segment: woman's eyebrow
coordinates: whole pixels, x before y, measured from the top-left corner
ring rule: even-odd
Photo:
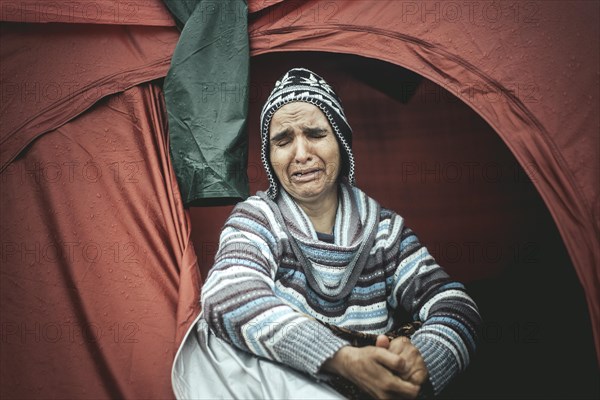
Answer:
[[[274,142],[279,141],[283,139],[292,135],[292,130],[291,128],[287,128],[273,135],[270,139],[270,141]]]
[[[327,129],[323,127],[304,127],[303,130],[304,133],[312,135],[315,134],[323,134],[327,132]]]

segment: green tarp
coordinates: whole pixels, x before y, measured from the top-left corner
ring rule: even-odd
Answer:
[[[249,49],[246,1],[238,0],[217,1],[197,0],[192,1],[166,0],[165,3],[173,14],[182,30],[179,41],[173,55],[170,69],[164,83],[164,91],[168,114],[171,154],[183,201],[186,206],[231,204],[248,197],[246,120],[248,100],[247,89],[249,81]]]

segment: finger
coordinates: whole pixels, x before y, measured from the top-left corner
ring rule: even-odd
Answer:
[[[407,368],[405,359],[402,357],[389,351],[385,350],[377,353],[377,361],[382,365],[393,373],[397,375],[405,374],[409,372],[406,368]]]
[[[405,369],[399,375],[404,379],[410,381],[416,384],[421,384],[428,377],[428,372],[424,361],[419,351],[414,347],[402,352],[399,356],[405,361]]]
[[[397,337],[392,340],[389,347],[389,350],[397,354],[399,354],[408,346],[413,345],[407,337]]]
[[[420,385],[424,383],[428,377],[428,372],[425,366],[421,367],[423,368],[413,368],[410,373],[406,377],[402,377],[403,379],[416,385]]]
[[[408,338],[404,337],[400,337],[392,340],[389,347],[389,351],[397,355],[406,360],[406,363],[408,367],[424,365],[422,357],[419,351],[412,343]]]
[[[390,345],[390,341],[388,337],[384,335],[378,335],[377,337],[375,346],[383,348],[388,349]]]
[[[406,398],[415,398],[420,390],[420,385],[404,380],[397,374],[396,370],[401,369],[404,364],[404,360],[390,352],[386,351],[379,351],[376,355],[376,360],[380,367],[375,367],[370,371],[374,374],[369,380],[369,384],[364,388],[370,388],[369,392],[373,393],[375,398],[389,399]]]
[[[403,380],[398,377],[394,376],[388,380],[386,380],[380,388],[384,394],[377,397],[381,398],[416,398],[420,390],[420,386]]]

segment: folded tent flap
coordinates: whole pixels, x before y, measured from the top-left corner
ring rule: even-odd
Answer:
[[[178,33],[174,27],[153,27],[122,25],[3,23],[1,28],[2,34],[2,61],[0,68],[3,79],[2,86],[2,107],[3,121],[0,128],[0,166],[2,170],[34,140],[45,133],[58,128],[85,111],[102,98],[121,92],[136,85],[164,77],[168,69],[172,53],[178,38]]]
[[[2,398],[58,397],[63,398],[172,398],[169,375],[170,362],[185,331],[199,311],[198,297],[202,281],[191,241],[189,220],[183,207],[169,156],[162,90],[156,82],[139,85],[98,102],[84,113],[34,141],[1,175],[3,189],[0,198],[2,248],[1,315],[4,339],[1,344],[2,364],[10,363],[10,368],[2,368]]]

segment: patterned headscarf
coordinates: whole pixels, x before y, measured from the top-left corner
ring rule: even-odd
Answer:
[[[279,183],[270,164],[269,149],[269,129],[271,120],[275,112],[284,105],[293,102],[305,102],[317,106],[327,118],[334,132],[341,150],[342,165],[341,176],[346,177],[349,184],[354,185],[354,174],[355,164],[351,148],[352,142],[352,132],[345,115],[339,98],[334,91],[323,78],[308,69],[300,68],[293,68],[277,81],[261,112],[261,157],[269,182],[269,188],[266,193],[273,199],[278,195]]]

